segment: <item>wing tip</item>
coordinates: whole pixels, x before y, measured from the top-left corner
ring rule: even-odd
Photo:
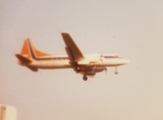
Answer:
[[[69,32],[65,31],[60,34],[64,35],[69,34]]]

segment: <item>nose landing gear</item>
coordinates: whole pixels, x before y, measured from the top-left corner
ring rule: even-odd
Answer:
[[[116,66],[115,68],[115,72],[113,73],[118,74],[118,71]]]
[[[107,75],[107,68],[103,69],[105,70],[105,75]]]

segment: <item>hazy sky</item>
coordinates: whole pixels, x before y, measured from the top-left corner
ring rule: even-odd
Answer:
[[[107,1],[93,0],[21,0],[0,0],[0,63],[0,103],[16,106],[18,110],[18,120],[162,120],[163,118],[163,69],[163,2],[162,0],[109,0]],[[115,53],[130,59],[130,63],[125,66],[119,67],[119,75],[114,75],[114,68],[109,68],[106,76],[104,72],[98,74],[93,78],[91,78],[86,82],[82,80],[82,76],[70,69],[64,70],[40,70],[35,73],[24,67],[18,66],[15,54],[20,52],[24,39],[28,37],[32,38],[35,45],[40,50],[53,54],[66,54],[64,47],[64,43],[60,33],[63,31],[67,31],[71,34],[83,53]]]

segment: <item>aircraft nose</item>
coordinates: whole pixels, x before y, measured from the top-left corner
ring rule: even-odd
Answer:
[[[129,63],[129,59],[124,59],[124,63],[126,64]]]

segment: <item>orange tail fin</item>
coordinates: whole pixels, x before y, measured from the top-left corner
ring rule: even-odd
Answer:
[[[31,53],[32,55],[32,51],[36,57],[40,57],[49,56],[50,54],[43,52],[35,48],[35,47],[31,39],[27,39],[29,47]]]
[[[28,43],[28,39],[27,39],[23,41],[25,42],[24,43],[22,48],[21,51],[20,55],[21,55],[29,59],[31,59],[30,49],[29,48]]]
[[[36,49],[31,39],[27,38],[28,39],[25,39],[23,46],[21,50],[20,54],[16,54],[16,56],[19,60],[19,61],[23,62],[24,60],[27,61],[31,61],[33,59],[37,59],[39,57],[49,56],[51,54],[45,53],[44,52],[37,50],[39,49]]]

